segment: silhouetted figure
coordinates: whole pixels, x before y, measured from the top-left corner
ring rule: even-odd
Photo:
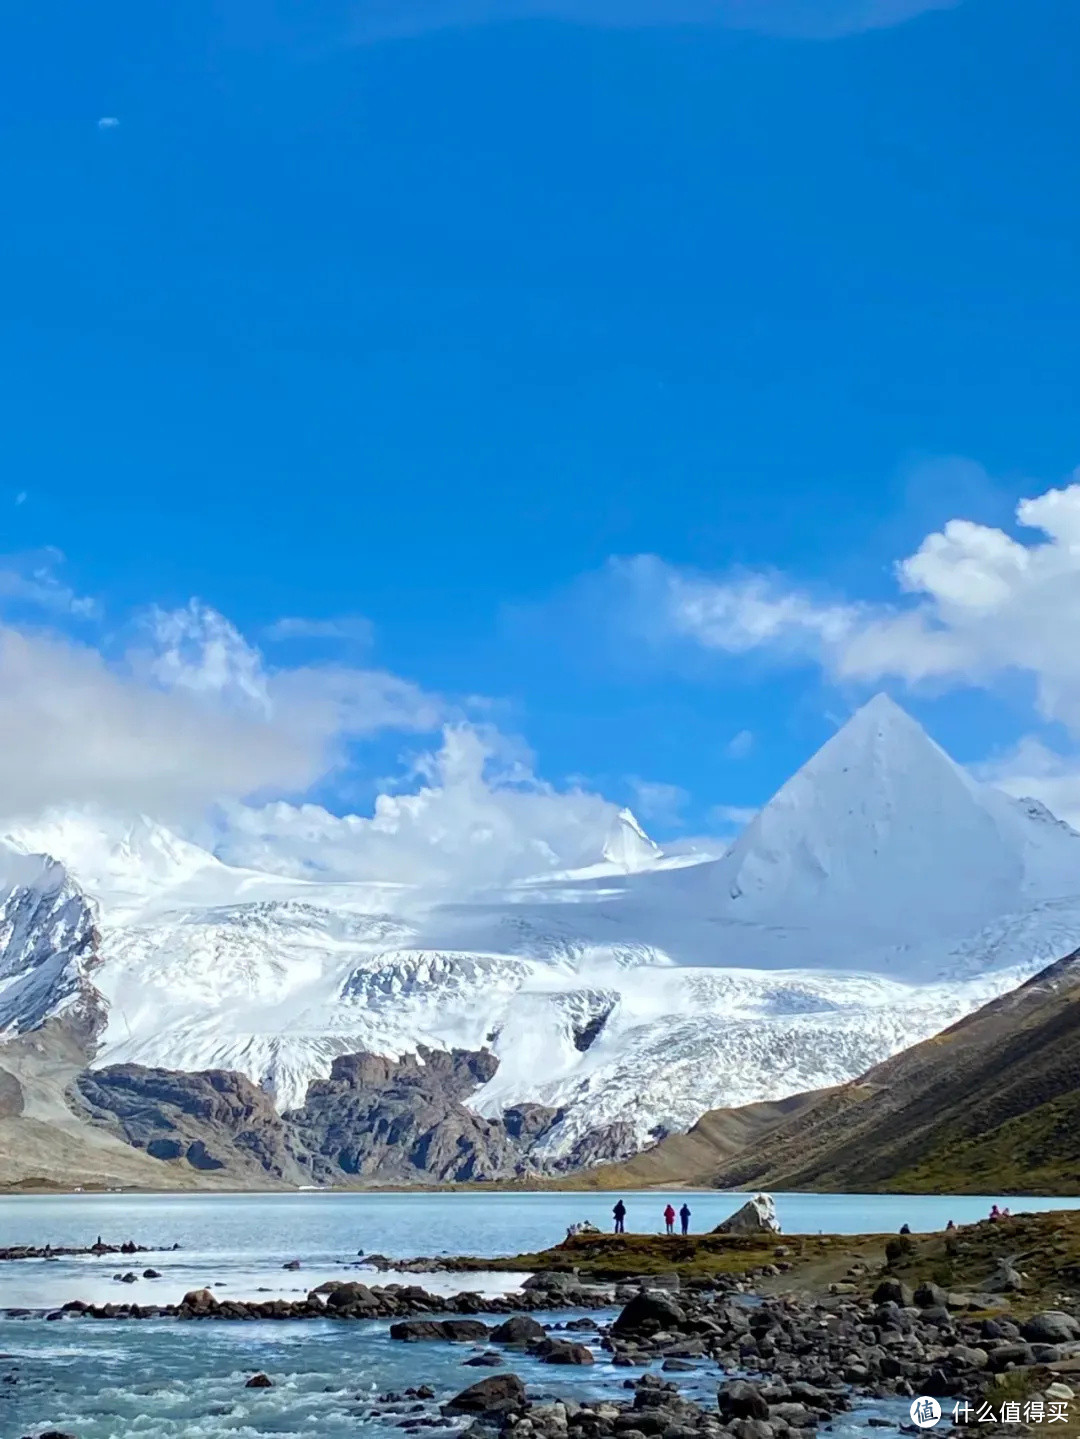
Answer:
[[[1003,1216],[999,1207],[995,1202],[992,1206],[989,1216],[990,1221],[997,1221]]]
[[[671,1236],[674,1232],[674,1223],[676,1216],[676,1212],[669,1202],[663,1213],[666,1229],[666,1233]]]
[[[615,1220],[614,1231],[617,1235],[625,1232],[624,1224],[626,1212],[626,1207],[622,1200],[618,1200],[613,1208],[614,1222]]]
[[[680,1209],[679,1214],[681,1222],[681,1231],[683,1236],[688,1235],[689,1223],[691,1216],[691,1211],[685,1201],[683,1205]]]
[[[954,1221],[950,1219],[946,1226],[946,1232],[953,1231],[957,1228]]]
[[[906,1222],[901,1227],[899,1231],[900,1235],[910,1235],[911,1231],[910,1227]]]

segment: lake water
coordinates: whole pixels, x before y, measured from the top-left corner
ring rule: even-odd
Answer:
[[[85,1439],[128,1439],[139,1434],[171,1439],[251,1439],[274,1435],[305,1439],[364,1431],[400,1434],[390,1421],[364,1421],[365,1401],[378,1391],[428,1383],[442,1400],[487,1371],[461,1367],[471,1351],[444,1345],[401,1346],[388,1340],[386,1324],[103,1322],[0,1318],[0,1439],[15,1439],[53,1427]],[[139,1256],[0,1263],[0,1307],[54,1308],[71,1298],[167,1302],[198,1286],[236,1298],[301,1295],[325,1279],[356,1275],[362,1251],[396,1257],[466,1253],[488,1256],[529,1251],[557,1242],[571,1223],[587,1218],[606,1229],[615,1194],[276,1194],[245,1196],[94,1195],[0,1197],[0,1244],[90,1245],[96,1240],[183,1247]],[[905,1221],[916,1231],[983,1218],[994,1201],[1013,1210],[1080,1207],[1080,1199],[777,1195],[778,1214],[784,1232],[895,1232]],[[592,1370],[570,1374],[514,1358],[513,1365],[535,1390],[582,1397],[621,1393],[626,1371],[614,1369],[601,1360]],[[743,1197],[710,1191],[686,1194],[696,1231],[710,1229],[741,1203]],[[625,1194],[630,1229],[657,1231],[666,1195]],[[409,1277],[430,1287],[493,1289],[515,1286],[513,1275]],[[680,1376],[686,1392],[712,1398],[718,1373],[709,1365],[699,1375]],[[112,1276],[153,1266],[163,1277],[122,1286]],[[258,1369],[272,1374],[274,1389],[246,1390],[243,1381]],[[299,1274],[281,1267],[299,1258]]]

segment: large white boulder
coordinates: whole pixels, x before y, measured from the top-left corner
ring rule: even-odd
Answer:
[[[713,1232],[724,1234],[781,1233],[773,1196],[761,1193],[752,1197],[727,1219],[717,1226]]]

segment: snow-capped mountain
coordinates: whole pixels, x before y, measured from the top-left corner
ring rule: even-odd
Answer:
[[[0,848],[0,1032],[21,1033],[37,1028],[53,1014],[75,1008],[91,1030],[96,1023],[96,996],[89,978],[97,964],[96,947],[98,938],[92,904],[72,881],[61,864],[50,858]]]
[[[686,1128],[706,1109],[770,1098],[841,1081],[951,1023],[1080,943],[1080,836],[1040,807],[977,783],[892,702],[879,697],[857,714],[776,794],[722,859],[665,858],[627,811],[597,843],[595,863],[456,902],[399,884],[319,882],[230,866],[149,821],[70,812],[8,827],[8,855],[38,869],[37,887],[10,888],[13,920],[0,933],[0,1033],[35,1023],[95,987],[104,1026],[95,1064],[134,1062],[176,1069],[234,1068],[268,1088],[282,1108],[300,1104],[310,1080],[327,1075],[334,1056],[363,1049],[398,1055],[427,1047],[491,1048],[499,1070],[471,1102],[485,1114],[532,1100],[565,1110],[565,1118],[543,1139],[544,1153],[557,1157],[588,1132],[620,1122],[643,1144],[660,1129]]]

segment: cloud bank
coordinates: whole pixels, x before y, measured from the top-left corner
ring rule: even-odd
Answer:
[[[651,556],[617,564],[616,579],[637,591],[637,612],[658,615],[656,632],[729,654],[767,653],[781,660],[818,662],[832,679],[870,683],[891,678],[909,684],[987,686],[1006,673],[1026,675],[1033,683],[1038,711],[1044,719],[1063,723],[1080,736],[1080,535],[1080,481],[1020,502],[1016,509],[1017,525],[1033,534],[1018,539],[997,528],[955,518],[923,540],[917,551],[894,567],[898,598],[888,603],[822,598],[777,574],[747,573],[717,579],[679,570]]]
[[[386,670],[333,664],[273,665],[225,616],[195,598],[180,608],[149,607],[123,628],[118,645],[101,636],[97,646],[52,628],[0,620],[0,796],[8,823],[75,807],[127,816],[146,814],[212,846],[225,861],[283,874],[320,879],[388,881],[458,893],[598,861],[618,819],[618,806],[577,786],[560,790],[536,778],[530,756],[492,727],[469,722],[467,709]],[[354,742],[378,734],[435,737],[397,782],[384,781],[371,815],[338,814],[302,798],[314,785],[355,777]],[[55,554],[45,562],[0,562],[0,607],[33,605],[50,624],[79,617],[77,598],[55,575]],[[287,626],[283,639],[304,639],[307,621]],[[313,640],[330,638],[319,621]]]
[[[234,805],[223,812],[217,851],[231,863],[283,874],[323,880],[369,879],[464,892],[599,861],[606,838],[618,821],[618,806],[582,789],[558,790],[536,778],[529,764],[508,750],[504,740],[495,731],[461,723],[445,727],[440,748],[416,762],[412,779],[423,781],[408,793],[380,793],[371,816],[335,815],[319,805],[274,803],[259,807]]]

